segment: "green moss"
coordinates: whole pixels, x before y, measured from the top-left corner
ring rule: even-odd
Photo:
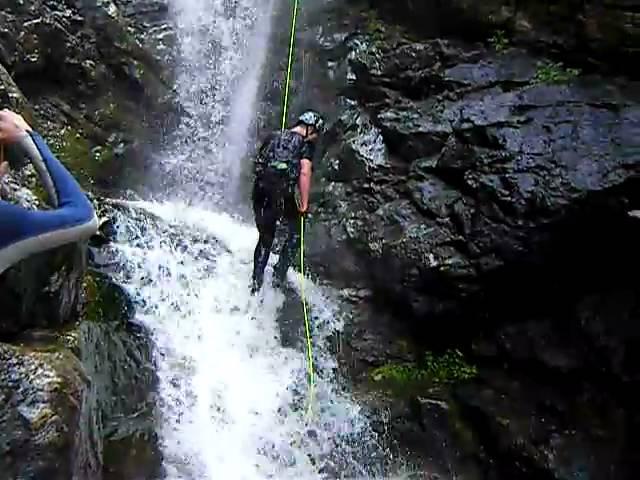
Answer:
[[[105,276],[96,272],[89,272],[84,278],[83,284],[84,296],[84,306],[82,319],[92,322],[108,322],[119,323],[130,316],[132,307],[125,293]]]
[[[371,373],[371,379],[375,382],[383,383],[392,387],[398,387],[404,390],[419,386],[439,385],[458,382],[472,378],[478,373],[476,367],[468,364],[465,360],[463,355],[459,350],[448,351],[441,356],[437,356],[428,351],[421,362],[417,363],[389,364],[374,369]]]
[[[533,81],[536,84],[541,84],[546,83],[551,84],[566,83],[572,79],[580,75],[581,71],[579,69],[569,68],[565,68],[562,62],[543,61],[537,63],[537,69]]]
[[[508,49],[510,45],[510,40],[506,37],[506,33],[502,30],[496,30],[493,35],[489,40],[490,43],[496,51],[496,52],[500,53]]]
[[[49,142],[50,147],[54,153],[76,177],[83,187],[87,188],[93,185],[96,178],[99,178],[104,167],[114,159],[114,152],[109,146],[97,146],[93,147],[90,141],[77,129],[70,127],[64,127],[59,133],[51,135]]]
[[[374,12],[370,12],[365,15],[365,25],[364,27],[367,34],[369,34],[374,41],[384,41],[387,34],[384,24]]]
[[[83,317],[87,320],[92,321],[100,320],[103,316],[102,302],[100,296],[100,290],[95,278],[91,274],[85,275],[83,285],[85,305],[84,303],[84,313]]]
[[[367,11],[363,13],[364,22],[363,29],[365,33],[369,35],[373,43],[384,43],[396,38],[403,38],[409,41],[416,42],[420,40],[408,30],[397,24],[388,24],[374,11]]]
[[[60,132],[50,137],[49,144],[53,152],[73,173],[83,186],[91,185],[93,183],[92,176],[94,169],[92,163],[91,146],[88,140],[77,130],[71,127],[64,127]]]
[[[388,364],[377,368],[372,371],[371,376],[372,379],[377,382],[384,381],[390,381],[400,383],[404,383],[421,381],[423,378],[423,372],[414,364],[407,363],[405,364]]]

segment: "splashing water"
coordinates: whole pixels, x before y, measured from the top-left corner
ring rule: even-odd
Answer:
[[[163,153],[161,167],[167,172],[181,172],[165,201],[127,203],[117,220],[119,235],[112,248],[120,266],[115,276],[131,293],[137,304],[137,319],[152,331],[159,381],[158,428],[166,478],[190,480],[229,479],[260,479],[381,478],[384,453],[361,411],[337,379],[337,365],[329,346],[329,337],[342,328],[341,316],[330,291],[306,281],[305,290],[311,309],[316,380],[312,417],[305,417],[308,392],[304,342],[292,349],[282,344],[287,328],[302,336],[302,311],[300,299],[271,289],[268,267],[263,294],[256,298],[248,293],[257,231],[231,214],[238,211],[223,200],[237,189],[239,160],[247,151],[246,135],[253,121],[258,85],[271,27],[271,13],[276,0],[172,0],[181,57],[178,73],[178,95],[189,112],[178,129],[173,146]],[[290,270],[288,283],[299,293],[299,278]]]
[[[326,340],[333,332],[342,328],[340,316],[326,291],[308,281],[305,289],[312,309],[314,353],[317,375],[312,417],[305,419],[305,403],[308,398],[305,356],[302,349],[284,348],[281,344],[278,313],[286,302],[282,294],[267,287],[262,299],[250,297],[247,287],[255,238],[255,230],[227,216],[174,203],[140,203],[119,220],[121,243],[116,244],[122,266],[119,281],[129,289],[139,305],[138,319],[151,329],[156,344],[161,403],[161,436],[167,477],[173,479],[211,479],[215,478],[258,479],[374,478],[371,474],[383,460],[375,439],[358,407],[336,383],[333,373],[337,366]],[[289,281],[294,286],[298,280],[290,271]],[[295,315],[301,320],[299,308]]]

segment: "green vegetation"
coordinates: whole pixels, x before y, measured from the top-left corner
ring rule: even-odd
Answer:
[[[440,356],[436,356],[431,352],[427,352],[421,362],[417,364],[408,363],[402,364],[388,364],[375,369],[371,373],[371,377],[374,382],[383,382],[398,386],[405,386],[413,384],[438,385],[466,380],[474,377],[477,373],[477,369],[466,362],[462,353],[457,350],[447,352]]]
[[[386,30],[383,23],[375,13],[371,11],[366,17],[366,24],[365,29],[367,33],[371,36],[374,41],[384,41],[386,34]]]
[[[383,43],[394,39],[403,38],[410,41],[418,41],[419,39],[407,29],[397,24],[388,24],[374,11],[366,11],[363,15],[365,21],[364,30],[370,37],[374,43]]]
[[[94,272],[89,272],[84,278],[83,284],[84,294],[83,312],[82,319],[92,322],[108,322],[119,323],[131,313],[128,299],[125,293],[113,284],[102,274]]]
[[[64,127],[60,132],[50,137],[49,145],[54,153],[76,177],[85,188],[93,184],[95,178],[99,177],[103,166],[112,160],[114,155],[110,148],[103,146],[92,147],[89,141],[77,130],[71,127]]]
[[[533,80],[537,84],[548,83],[550,84],[565,83],[578,76],[582,72],[578,69],[570,68],[564,68],[562,62],[557,62],[546,61],[537,63],[537,70]]]
[[[490,43],[498,53],[500,53],[506,50],[510,47],[510,43],[508,37],[507,39],[506,33],[502,30],[497,30],[494,34],[489,40]]]
[[[92,184],[92,166],[89,161],[90,157],[90,146],[88,140],[79,133],[76,129],[69,127],[64,127],[60,132],[50,138],[49,144],[53,152],[74,174],[83,185]]]
[[[112,95],[107,95],[104,100],[101,101],[101,107],[96,111],[95,118],[95,122],[102,128],[117,128],[127,122],[123,117],[119,109],[119,105],[117,104]]]

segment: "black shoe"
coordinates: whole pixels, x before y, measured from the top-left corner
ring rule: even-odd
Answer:
[[[251,284],[250,285],[250,293],[253,297],[260,289],[260,285],[257,282],[252,280]]]
[[[274,289],[277,289],[283,291],[286,285],[286,277],[281,277],[277,275],[274,275],[272,281],[272,285]]]

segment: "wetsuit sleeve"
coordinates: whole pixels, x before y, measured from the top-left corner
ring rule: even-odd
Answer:
[[[0,273],[16,262],[33,254],[87,238],[96,233],[98,222],[92,205],[76,180],[54,156],[40,135],[32,131],[26,141],[33,141],[31,148],[35,145],[57,193],[58,208],[47,211],[35,211],[5,202],[0,201]]]
[[[315,144],[314,144],[310,142],[304,142],[304,144],[302,150],[301,158],[305,158],[313,162],[313,158],[315,154]]]
[[[301,159],[305,158],[311,162],[311,167],[313,172],[313,163],[315,152],[315,144],[314,144],[310,142],[304,142],[301,154]]]

